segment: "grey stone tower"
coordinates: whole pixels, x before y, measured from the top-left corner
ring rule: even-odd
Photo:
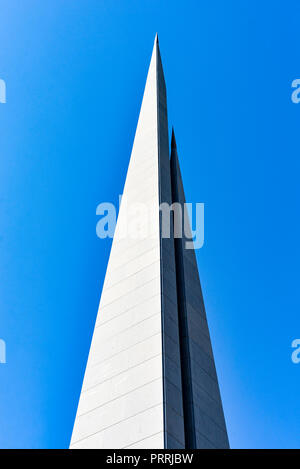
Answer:
[[[162,237],[162,215],[159,208],[163,202],[170,205],[174,202],[184,205],[185,199],[179,166],[174,134],[172,138],[171,164],[169,157],[169,148],[166,89],[157,36],[156,36],[119,214],[99,307],[72,436],[70,448],[228,448],[228,441],[195,255],[194,250],[185,248],[185,239],[174,238],[171,217],[171,237]],[[140,212],[138,225],[139,237],[124,233],[129,208],[138,202],[148,209]]]

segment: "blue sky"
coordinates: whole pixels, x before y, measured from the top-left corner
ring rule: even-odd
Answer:
[[[197,254],[231,446],[235,448],[299,448],[299,402],[300,366],[291,362],[291,341],[300,337],[299,305],[299,138],[300,106],[291,102],[291,81],[300,77],[299,58],[299,5],[298,1],[218,0],[214,1],[109,0],[26,0],[0,0],[2,26],[0,30],[0,79],[6,80],[7,104],[0,104],[0,337],[7,343],[7,364],[0,364],[0,448],[63,448],[68,447],[111,243],[96,237],[96,206],[103,201],[117,202],[123,187],[155,34],[158,30],[168,93],[169,125],[174,125],[187,199],[191,202],[205,202],[205,245]]]

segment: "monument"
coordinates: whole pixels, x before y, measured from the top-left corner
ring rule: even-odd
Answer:
[[[179,164],[174,132],[172,138],[170,159],[166,90],[157,35],[156,36],[121,204],[100,302],[71,441],[70,448],[155,448],[188,449],[207,448],[229,448],[228,440],[195,254],[194,250],[186,248],[186,235],[179,237],[174,236],[175,218],[170,216],[170,237],[162,236],[162,204],[185,206],[185,198]],[[150,209],[139,214],[139,228],[143,236],[124,235],[123,228],[126,223],[127,207],[134,202],[142,203]]]

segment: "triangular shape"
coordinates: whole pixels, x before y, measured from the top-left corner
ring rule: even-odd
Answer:
[[[156,36],[117,224],[108,265],[71,441],[71,448],[227,448],[228,441],[209,335],[194,249],[185,249],[186,238],[174,238],[172,216],[169,237],[165,237],[161,204],[168,206],[175,202],[183,206],[185,201],[174,132],[172,136],[171,165],[169,159],[169,148],[166,89],[157,36]],[[128,230],[128,223],[135,219],[133,208],[137,203],[142,205],[134,231]]]
[[[166,91],[158,43],[156,36],[131,156],[121,205],[103,289],[72,437],[71,448],[145,448],[184,447],[184,438],[177,305],[174,247],[173,239],[161,240],[160,229],[159,204],[163,201],[171,203],[171,194]],[[134,239],[132,235],[122,236],[129,209],[136,202],[146,204],[148,209],[140,221],[146,233],[141,239]]]
[[[175,239],[175,250],[177,281],[180,344],[182,368],[182,387],[185,425],[185,444],[187,448],[228,448],[229,444],[216,371],[200,281],[195,253],[194,249],[190,249],[186,243],[193,243],[190,239],[191,227],[186,227],[186,234],[182,223],[181,231],[184,236]],[[186,202],[179,163],[174,130],[172,132],[171,159],[172,201],[180,204],[183,213]]]

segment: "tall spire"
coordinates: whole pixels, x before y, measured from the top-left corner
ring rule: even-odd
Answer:
[[[192,242],[186,233],[187,227],[190,235],[190,226],[186,226],[186,220],[182,221],[181,230],[184,236],[175,239],[175,248],[177,288],[180,346],[182,377],[182,385],[185,431],[185,442],[186,448],[228,448],[229,444],[212,349],[204,304],[195,251],[186,247],[186,241]],[[181,205],[184,218],[188,217],[185,208],[186,201],[180,168],[174,130],[173,128],[172,133],[171,165],[172,201]]]
[[[171,149],[177,149],[176,141],[175,136],[174,128],[172,126],[172,132],[171,145]],[[172,151],[171,153],[171,159],[172,157]]]
[[[163,235],[162,203],[169,210],[173,202],[184,204],[185,200],[176,147],[174,130],[172,134],[172,154],[170,167],[166,88],[157,35],[156,34],[121,204],[105,278],[71,441],[71,448],[169,448],[173,449],[223,447],[227,446],[218,388],[194,250],[186,252],[181,238],[174,241],[173,216],[169,217],[171,227],[168,238]]]
[[[177,306],[174,245],[173,238],[162,240],[159,205],[163,202],[171,203],[171,182],[170,173],[166,89],[157,37],[156,35],[149,68],[119,214],[106,274],[72,437],[71,448],[184,448],[184,432]],[[143,211],[139,214],[134,233],[122,234],[122,227],[133,220],[125,218],[136,203],[143,203]]]

